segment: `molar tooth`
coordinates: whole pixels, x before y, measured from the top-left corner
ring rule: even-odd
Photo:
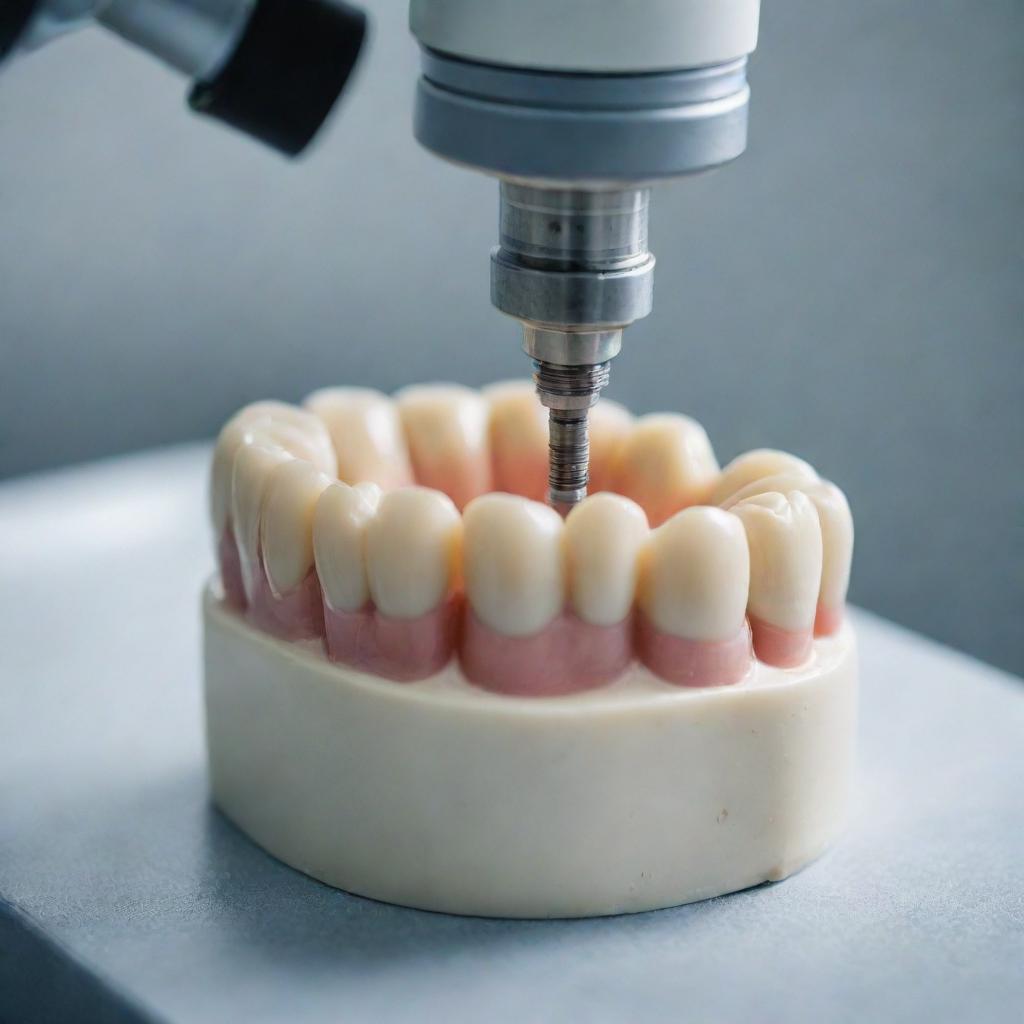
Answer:
[[[642,560],[642,576],[639,591],[641,608],[651,623],[664,633],[697,641],[722,641],[732,639],[743,626],[750,582],[750,563],[747,542],[742,525],[734,516],[713,507],[697,506],[679,512],[653,532]]]
[[[553,509],[518,496],[495,493],[476,498],[466,509],[464,519],[464,556],[463,567],[467,597],[474,613],[488,627],[507,636],[526,636],[538,632],[561,612],[564,598],[563,520]]]
[[[522,495],[536,501],[544,501],[546,496],[548,467],[548,412],[538,399],[533,382],[524,380],[501,382],[483,389],[482,393],[489,406],[488,430],[494,489]]]
[[[841,624],[849,582],[854,542],[854,525],[848,502],[841,489],[829,481],[821,481],[804,489],[817,510],[822,537],[823,559],[815,631],[819,635],[828,635],[836,632]]]
[[[278,401],[260,401],[249,405],[238,411],[225,425],[218,436],[211,467],[210,490],[211,516],[216,537],[220,537],[225,528],[230,511],[232,479],[235,458],[241,446],[257,442],[280,446],[298,458],[305,459],[324,472],[332,474],[336,471],[336,459],[328,432],[318,418],[303,409]]]
[[[750,548],[751,576],[748,607],[757,656],[763,661],[784,667],[800,664],[809,654],[822,571],[822,535],[817,512],[811,500],[798,490],[787,493],[772,492],[756,495],[739,502],[730,511],[743,522]]]
[[[293,459],[278,466],[270,472],[264,496],[260,534],[263,563],[272,594],[279,598],[303,583],[314,564],[313,537],[313,518],[319,497],[332,481],[329,477],[304,460]]]
[[[600,493],[587,498],[570,512],[565,522],[566,567],[573,609],[579,618],[592,625],[611,626],[621,622],[630,614],[636,590],[639,554],[649,532],[646,517],[639,505],[629,499],[609,493]]]
[[[231,482],[231,513],[244,590],[248,601],[253,602],[256,593],[260,553],[260,534],[265,494],[271,474],[282,464],[295,460],[293,456],[280,447],[256,443],[242,445],[235,458]]]
[[[491,474],[487,440],[487,404],[479,393],[459,385],[419,385],[404,389],[395,396],[416,480],[421,485],[437,489],[449,495],[459,508],[490,488]]]
[[[589,493],[594,494],[612,489],[614,469],[619,452],[634,423],[634,417],[628,409],[619,403],[602,397],[590,411],[588,422],[590,453],[589,476]]]
[[[655,414],[641,417],[627,436],[618,455],[615,475],[615,490],[638,502],[645,510],[652,526],[657,526],[681,509],[704,501],[719,473],[719,469],[708,437],[702,426],[691,418],[677,414]]]
[[[775,492],[782,494],[786,494],[792,491],[800,491],[805,493],[818,482],[818,478],[809,478],[799,473],[784,473],[764,477],[753,480],[725,499],[721,507],[731,509],[742,501],[758,495]]]
[[[367,482],[352,486],[339,482],[327,487],[319,497],[314,515],[313,538],[316,569],[326,602],[332,609],[353,612],[361,611],[369,600],[369,587],[366,564],[365,537],[368,525],[376,515],[381,498],[381,488],[375,484]]]
[[[372,482],[387,490],[412,484],[412,472],[398,412],[392,400],[380,392],[369,388],[335,387],[316,390],[305,399],[304,405],[324,422],[330,434],[338,460],[337,475],[344,483]]]
[[[723,505],[741,490],[762,479],[782,475],[813,481],[818,479],[817,473],[809,463],[790,453],[774,449],[755,449],[737,456],[724,468],[709,497],[709,505]]]
[[[441,492],[423,487],[412,487],[386,493],[382,498],[376,515],[368,525],[366,535],[366,553],[369,584],[374,603],[381,613],[392,618],[411,619],[424,615],[440,605],[450,590],[457,570],[462,523],[452,500]]]

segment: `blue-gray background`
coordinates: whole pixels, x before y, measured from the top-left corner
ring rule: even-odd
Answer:
[[[609,393],[637,410],[685,410],[705,422],[723,462],[748,446],[775,445],[803,454],[848,490],[859,528],[853,599],[1000,665],[1024,673],[1024,277],[1023,4],[1018,0],[765,0],[760,47],[751,72],[754,90],[750,151],[728,169],[659,190],[653,204],[653,246],[659,261],[654,316],[628,333]],[[326,382],[360,382],[388,389],[416,380],[447,378],[475,384],[526,372],[515,327],[488,307],[487,252],[495,240],[496,185],[419,152],[408,130],[417,59],[399,0],[375,0],[375,35],[360,77],[313,154],[294,166],[182,110],[185,83],[114,41],[90,31],[8,68],[0,79],[0,472],[9,475],[182,439],[210,436],[235,406],[268,395],[293,399]]]

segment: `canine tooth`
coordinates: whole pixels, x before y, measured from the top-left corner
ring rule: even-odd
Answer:
[[[279,597],[303,582],[314,564],[313,539],[312,534],[315,509],[320,495],[332,483],[331,478],[306,461],[294,459],[272,470],[268,479],[264,496],[260,534],[264,567],[272,592]]]
[[[790,453],[774,449],[755,449],[737,456],[724,468],[709,497],[709,504],[721,505],[739,491],[758,480],[783,474],[809,480],[818,480],[818,475],[809,463]]]
[[[743,522],[750,550],[751,574],[748,608],[758,657],[773,664],[788,666],[802,662],[809,650],[822,572],[822,535],[817,512],[811,500],[798,490],[787,493],[772,492],[756,495],[740,502],[730,510]]]
[[[529,381],[508,381],[489,386],[481,391],[489,406],[488,436],[490,447],[494,489],[522,495],[542,502],[546,496],[548,467],[548,412],[538,399],[533,383]]]
[[[848,589],[854,543],[854,525],[848,502],[842,490],[829,481],[821,481],[805,489],[807,494],[817,510],[822,539],[823,558],[815,632],[822,634],[834,633],[840,623]]]
[[[324,472],[331,474],[336,472],[336,461],[332,443],[326,428],[315,415],[299,408],[279,401],[260,401],[249,405],[238,411],[225,425],[218,436],[211,467],[210,491],[211,517],[217,538],[223,531],[230,511],[232,478],[234,461],[241,446],[258,441],[268,445],[280,446],[296,457],[308,461]]]
[[[333,609],[354,612],[361,610],[370,599],[365,552],[365,537],[368,524],[376,515],[381,498],[381,489],[377,484],[367,482],[352,486],[339,482],[327,487],[318,499],[313,522],[313,538],[315,561],[320,582],[328,605]]]
[[[702,426],[691,418],[677,414],[654,414],[639,418],[624,441],[617,459],[614,490],[638,502],[645,510],[652,526],[657,526],[682,508],[703,502],[718,475],[719,469],[708,437]]]
[[[601,398],[590,411],[588,422],[590,452],[589,475],[589,493],[594,494],[611,489],[616,459],[634,422],[633,414],[617,401]]]
[[[592,625],[609,626],[622,622],[630,612],[636,591],[639,553],[649,533],[646,517],[639,505],[629,499],[611,493],[600,493],[587,498],[570,512],[565,522],[566,569],[572,606],[579,618]]]
[[[369,388],[335,387],[315,391],[305,399],[304,405],[324,422],[330,434],[338,460],[337,473],[339,479],[350,484],[372,482],[387,490],[412,484],[412,473],[399,415],[392,400],[380,392]]]
[[[736,517],[717,508],[698,506],[678,512],[653,532],[643,556],[639,603],[648,620],[662,632],[691,640],[720,641],[732,639],[743,628],[750,581],[750,558],[743,526]]]
[[[385,615],[397,618],[415,618],[432,610],[442,602],[451,587],[458,563],[461,521],[452,499],[439,491],[422,487],[410,487],[387,493],[382,498],[376,515],[368,525],[366,533],[366,552],[369,586],[376,608]]]
[[[487,626],[507,636],[526,636],[539,631],[562,611],[565,585],[562,518],[551,508],[515,495],[493,493],[477,498],[465,509],[463,570],[467,597],[476,616]]]
[[[231,513],[245,594],[249,601],[254,599],[259,557],[260,534],[265,494],[271,474],[283,464],[294,461],[294,457],[282,448],[258,443],[250,443],[242,446],[235,457],[231,483]]]
[[[459,385],[419,385],[401,390],[395,397],[417,483],[447,493],[459,508],[490,488],[491,476],[487,439],[487,404],[479,393]]]

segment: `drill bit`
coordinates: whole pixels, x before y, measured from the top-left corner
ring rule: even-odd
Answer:
[[[549,410],[549,469],[548,502],[563,516],[586,497],[589,473],[588,413],[609,380],[610,361],[589,365],[566,365],[534,360],[534,379],[540,400]]]

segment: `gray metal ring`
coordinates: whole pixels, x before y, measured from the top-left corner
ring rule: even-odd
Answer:
[[[424,50],[414,118],[414,134],[424,146],[447,159],[504,177],[567,184],[610,184],[647,181],[686,174],[719,165],[738,156],[746,146],[749,95],[745,57],[716,67],[643,74],[573,74],[525,70],[474,63]]]

